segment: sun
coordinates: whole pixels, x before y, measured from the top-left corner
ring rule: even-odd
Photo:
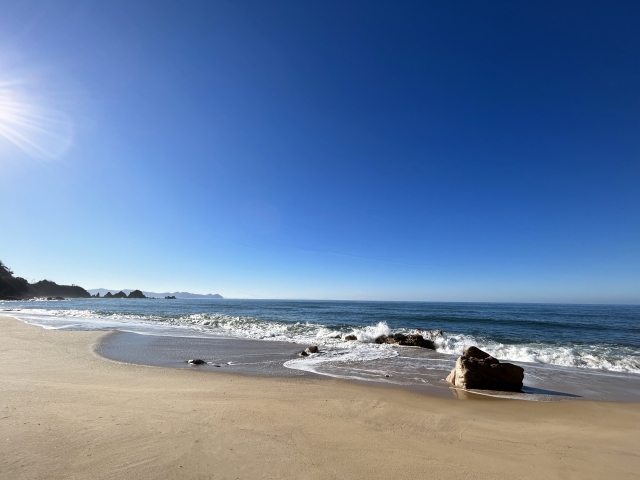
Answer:
[[[38,160],[53,160],[61,157],[70,148],[73,137],[73,125],[70,118],[56,103],[55,98],[40,91],[34,83],[22,80],[0,81],[0,153],[3,159],[25,157]]]

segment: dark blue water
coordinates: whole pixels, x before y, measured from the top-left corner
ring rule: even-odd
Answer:
[[[314,301],[250,300],[184,300],[85,299],[68,301],[10,302],[0,303],[0,309],[13,313],[35,323],[52,327],[88,329],[105,328],[136,329],[173,328],[240,337],[305,342],[327,339],[337,334],[356,333],[361,344],[370,344],[376,335],[390,331],[443,330],[444,335],[437,343],[439,352],[457,354],[465,345],[475,344],[500,358],[523,361],[636,373],[640,373],[640,306],[465,303]]]

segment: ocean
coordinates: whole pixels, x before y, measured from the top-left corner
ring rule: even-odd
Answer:
[[[442,378],[452,367],[465,345],[475,345],[501,360],[514,362],[526,368],[525,385],[539,397],[558,393],[548,388],[552,383],[557,389],[559,375],[573,385],[559,391],[571,396],[606,399],[608,390],[617,390],[616,399],[626,390],[633,399],[640,393],[640,306],[470,303],[265,300],[237,300],[95,299],[58,301],[0,302],[0,313],[14,316],[26,322],[53,329],[94,330],[115,330],[155,336],[190,338],[235,338],[320,346],[320,354],[304,358],[295,356],[282,361],[283,368],[342,378],[406,385],[443,385]],[[436,352],[416,348],[375,344],[378,335],[438,329],[443,333],[435,338]],[[349,334],[356,335],[357,341],[347,342],[339,338]],[[584,395],[595,388],[597,392]]]

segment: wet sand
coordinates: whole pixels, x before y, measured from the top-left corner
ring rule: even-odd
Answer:
[[[324,354],[322,345],[318,356],[302,358],[297,354],[308,346],[285,342],[220,337],[211,335],[184,336],[151,335],[126,332],[114,332],[102,338],[96,349],[97,353],[112,360],[143,365],[220,371],[263,376],[309,376],[319,378],[339,378],[355,380],[363,384],[400,388],[428,395],[449,398],[485,396],[535,401],[598,400],[611,401],[640,402],[640,375],[527,363],[517,363],[525,369],[523,393],[455,390],[444,380],[454,366],[457,357],[425,349],[412,347],[394,347],[399,356],[362,362],[354,361],[342,361],[314,364],[314,359]],[[208,363],[194,368],[186,363],[188,358],[200,358]],[[285,368],[284,363],[293,359],[296,368]]]
[[[204,370],[213,370],[264,376],[314,376],[302,371],[285,368],[283,365],[287,360],[298,357],[298,353],[308,346],[294,343],[245,339],[230,339],[208,335],[184,337],[149,335],[118,331],[106,334],[96,346],[96,352],[100,355],[112,360],[143,365]],[[198,358],[208,363],[196,367],[188,364],[185,360]]]
[[[369,387],[345,381],[304,376],[253,376],[189,369],[140,366],[106,360],[93,352],[106,333],[46,330],[4,317],[0,319],[0,478],[353,478],[637,478],[640,470],[640,405],[633,403],[580,401],[558,402],[529,402],[505,400],[463,401],[426,396],[399,389]]]

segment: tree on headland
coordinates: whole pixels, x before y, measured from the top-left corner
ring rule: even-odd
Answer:
[[[6,266],[1,260],[0,263],[0,299],[21,299],[29,296],[29,284],[26,279],[19,277],[14,277],[13,271]]]
[[[2,277],[5,275],[13,275],[13,271],[10,269],[0,260],[0,277]]]

